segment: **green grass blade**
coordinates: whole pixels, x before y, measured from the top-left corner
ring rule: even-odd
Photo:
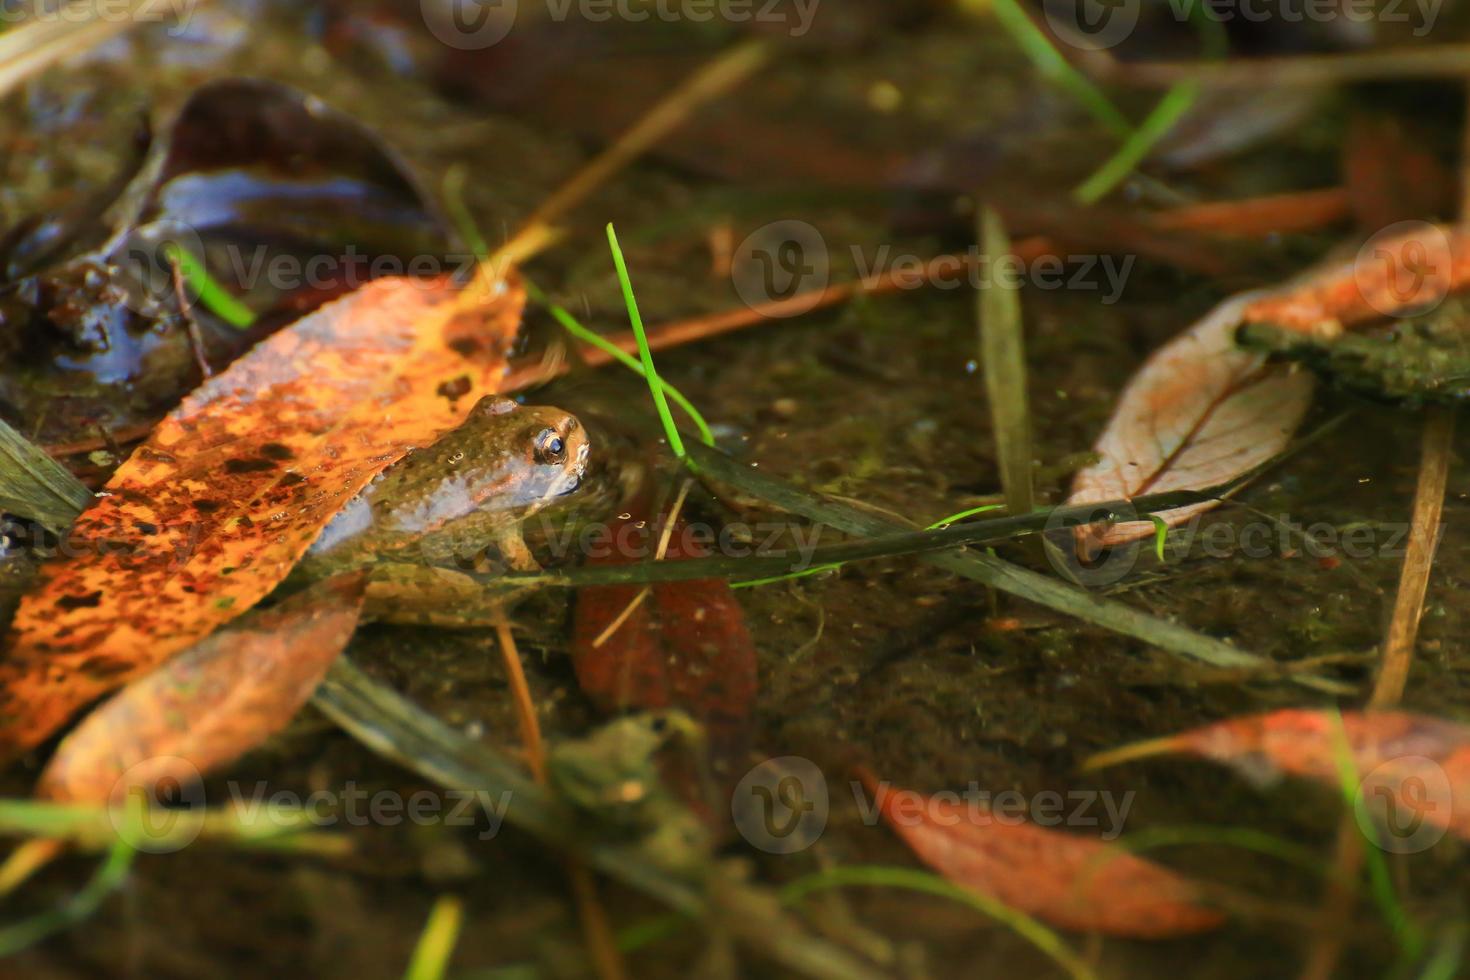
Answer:
[[[608,223],[606,231],[633,331],[637,340],[644,376],[647,382],[671,449],[677,458],[684,461],[687,455],[682,438],[674,422],[668,406],[663,385],[658,375],[621,249],[612,223]]]
[[[1128,138],[1134,129],[1123,114],[1092,81],[1074,68],[1055,48],[1051,42],[1014,0],[991,0],[991,9],[997,20],[1045,80],[1068,93],[1102,125],[1117,137]]]
[[[937,530],[946,528],[955,523],[980,514],[1000,509],[1005,505],[997,504],[979,506],[958,512],[941,519],[927,526],[924,530]]]
[[[194,291],[200,303],[235,329],[246,329],[253,325],[257,315],[211,276],[206,267],[187,250],[169,241],[163,247],[164,255],[178,267],[187,286]]]
[[[1200,91],[1198,83],[1186,80],[1170,88],[1137,129],[1126,137],[1122,146],[1073,192],[1073,198],[1084,205],[1096,203],[1128,176],[1194,103]],[[1195,23],[1201,38],[1201,55],[1207,59],[1223,57],[1228,47],[1228,39],[1223,24],[1205,12],[1202,4],[1186,0],[1188,17]]]
[[[463,921],[463,904],[456,896],[445,895],[437,899],[431,910],[404,976],[404,980],[442,980],[446,972],[460,933]]]
[[[561,327],[578,340],[601,350],[635,373],[646,380],[648,376],[643,363],[579,322],[566,309],[555,303],[533,283],[524,281],[529,296],[548,311]],[[681,392],[659,376],[658,383],[669,398],[673,400],[690,419],[699,431],[700,438],[706,445],[713,446],[715,441],[712,431],[703,416]]]
[[[794,903],[811,893],[837,887],[865,886],[903,889],[943,897],[966,905],[1012,930],[1054,961],[1070,976],[1079,980],[1096,980],[1096,975],[1086,961],[1055,932],[1032,917],[987,895],[955,884],[933,873],[911,868],[876,866],[847,866],[827,868],[791,882],[780,891],[783,902]]]
[[[124,883],[137,852],[120,834],[95,874],[82,889],[57,908],[0,928],[0,958],[12,956],[59,932],[63,931],[91,917],[108,897]]]
[[[1034,509],[1032,447],[1023,327],[1018,284],[998,281],[1002,277],[994,277],[977,291],[980,357],[1006,506],[1012,514],[1025,514]],[[978,231],[980,255],[997,257],[1011,254],[1010,240],[999,216],[992,208],[981,208]]]
[[[60,533],[70,526],[74,519],[93,499],[93,494],[62,465],[7,424],[0,420],[0,510],[37,521],[53,532]]]

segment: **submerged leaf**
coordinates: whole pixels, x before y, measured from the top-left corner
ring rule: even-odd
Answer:
[[[863,780],[885,820],[922,861],[951,881],[1001,901],[1011,907],[1062,928],[1136,938],[1156,939],[1211,930],[1224,922],[1222,913],[1199,903],[1199,890],[1193,883],[1171,871],[1107,843],[1047,829],[1010,814],[996,814],[984,802],[942,798],[894,788],[863,771]]]
[[[109,802],[130,785],[155,786],[162,780],[189,782],[236,759],[285,726],[310,697],[355,631],[363,599],[361,576],[352,575],[324,581],[268,610],[253,612],[232,627],[213,634],[160,669],[130,685],[95,710],[63,742],[42,775],[36,792],[42,797],[65,802]]]
[[[505,372],[507,349],[518,330],[525,295],[517,283],[505,280],[483,310],[462,310],[458,288],[451,281],[386,278],[328,305],[267,340],[188,397],[131,456],[74,525],[61,555],[44,565],[38,585],[20,604],[0,668],[0,756],[35,746],[85,703],[140,675],[249,609],[281,581],[338,509],[396,458],[458,425],[481,395],[494,392]]]
[[[1237,349],[1234,338],[1245,309],[1264,294],[1244,292],[1224,302],[1184,333],[1154,352],[1129,383],[1095,448],[1101,459],[1077,474],[1068,504],[1090,503],[1176,490],[1198,490],[1220,485],[1261,465],[1284,448],[1310,406],[1314,383],[1310,375],[1266,363],[1262,355]],[[1075,532],[1079,553],[1091,557],[1097,550],[1151,536],[1155,527],[1143,519],[1106,528],[1082,527]],[[1209,501],[1164,512],[1158,516],[1172,527],[1218,504]]]
[[[582,690],[605,711],[678,708],[705,726],[716,764],[730,761],[746,745],[757,688],[757,656],[740,606],[728,584],[720,579],[651,583],[648,596],[636,585],[589,586],[578,591],[572,647],[574,667]],[[636,527],[653,523],[631,518],[610,524],[606,538],[607,556],[589,559],[588,565],[624,564],[639,557],[611,544],[625,541]],[[681,522],[672,530],[665,560],[700,557],[709,554]],[[657,529],[644,532],[654,542],[658,537]]]
[[[1228,764],[1253,781],[1262,782],[1281,774],[1310,778],[1335,787],[1341,784],[1343,767],[1357,772],[1359,796],[1392,819],[1395,811],[1470,839],[1470,726],[1424,715],[1395,711],[1349,712],[1339,716],[1335,711],[1287,709],[1264,714],[1237,718],[1101,753],[1088,761],[1087,768],[1093,769],[1163,754],[1189,754]]]
[[[1366,242],[1353,259],[1303,277],[1290,287],[1261,297],[1246,308],[1245,322],[1268,322],[1291,328],[1339,333],[1342,327],[1388,317],[1412,315],[1432,309],[1449,294],[1470,285],[1470,232],[1461,227],[1436,225],[1420,221],[1406,221],[1386,229]]]

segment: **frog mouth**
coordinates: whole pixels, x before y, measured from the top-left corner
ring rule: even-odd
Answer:
[[[589,446],[584,443],[579,449],[576,462],[570,471],[563,489],[559,491],[558,496],[564,496],[573,493],[579,489],[584,479],[589,450]]]

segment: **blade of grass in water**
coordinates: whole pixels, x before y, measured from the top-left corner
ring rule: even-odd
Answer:
[[[404,980],[442,980],[446,972],[460,933],[463,921],[463,904],[456,896],[445,895],[437,899],[431,910],[404,976]]]
[[[824,869],[792,882],[783,888],[781,894],[783,901],[794,902],[811,893],[836,887],[864,886],[903,889],[947,898],[966,905],[1012,930],[1050,958],[1070,976],[1079,980],[1095,980],[1096,975],[1086,961],[1055,932],[1032,917],[982,893],[956,885],[933,873],[910,868],[874,866],[843,866]]]
[[[124,883],[137,852],[127,843],[124,835],[118,835],[111,849],[93,876],[82,889],[57,908],[22,921],[0,927],[0,958],[14,955],[49,937],[91,917],[106,899]]]
[[[528,295],[536,302],[542,305],[565,330],[578,340],[598,348],[641,377],[647,379],[648,375],[642,363],[579,322],[565,309],[551,301],[547,295],[532,283],[523,279]],[[703,416],[687,398],[671,384],[660,377],[656,380],[662,389],[685,413],[695,425],[703,442],[711,447],[715,444],[712,431]]]
[[[1198,97],[1200,86],[1197,81],[1184,81],[1170,88],[1135,131],[1126,137],[1122,146],[1073,192],[1073,199],[1083,204],[1094,204],[1125,179],[1190,108]],[[1203,59],[1216,59],[1224,56],[1229,45],[1223,24],[1207,14],[1200,2],[1185,0],[1187,16],[1194,22],[1200,34]]]
[[[35,520],[57,534],[64,531],[93,498],[92,493],[65,468],[7,424],[0,420],[0,510]]]
[[[977,307],[980,335],[980,356],[1006,506],[1013,516],[1033,511],[1032,458],[1026,364],[1018,283],[999,282],[997,276],[978,290]],[[981,255],[1000,256],[1012,254],[1009,238],[999,216],[991,207],[982,208],[977,228]]]
[[[990,8],[995,17],[1043,78],[1069,94],[1101,124],[1116,136],[1127,139],[1132,133],[1132,126],[1120,111],[1094,83],[1075,69],[1055,48],[1047,37],[1014,0],[991,0]]]
[[[1176,655],[1218,668],[1279,674],[1287,665],[1247,653],[1206,635],[1003,560],[972,551],[962,553],[944,552],[924,555],[922,559],[957,574],[1124,635],[1131,636]],[[837,528],[850,534],[873,536],[906,530],[901,524],[817,496],[707,448],[695,445],[690,452],[704,474],[731,484],[773,506]],[[1353,686],[1311,675],[1291,673],[1290,680],[1311,689],[1333,693],[1353,693]]]
[[[669,410],[663,386],[659,378],[623,256],[616,235],[613,224],[606,225],[606,232],[631,323],[638,345],[645,378],[647,382],[667,438],[674,455],[682,461],[686,459],[687,454],[680,434]]]
[[[812,565],[832,567],[854,561],[915,555],[972,545],[999,542],[1050,528],[1069,528],[1093,521],[1103,510],[1115,516],[1127,509],[1129,520],[1151,509],[1165,510],[1200,501],[1202,495],[1192,491],[1173,491],[1129,501],[1102,503],[1062,506],[1018,516],[919,530],[895,524],[887,526],[883,532],[837,544],[744,557],[714,557],[579,568],[527,575],[473,575],[481,581],[507,588],[527,586],[582,586],[677,581],[707,578],[737,578],[743,586],[745,577],[762,573],[781,572],[779,578],[816,572]]]
[[[1340,711],[1333,707],[1326,710],[1333,716],[1334,759],[1338,772],[1340,789],[1348,810],[1356,821],[1364,839],[1363,856],[1367,869],[1374,902],[1393,933],[1403,959],[1411,961],[1417,958],[1424,946],[1424,938],[1419,928],[1408,915],[1399,899],[1384,856],[1385,852],[1378,840],[1373,817],[1366,807],[1366,801],[1361,791],[1360,777]]]
[[[544,307],[563,328],[575,338],[602,351],[646,380],[648,376],[641,362],[580,323],[569,311],[552,301],[548,295],[523,275],[522,281],[530,298]],[[472,251],[482,260],[488,256],[488,245],[464,203],[463,190],[466,173],[464,166],[456,164],[446,173],[443,184],[443,195],[449,216]],[[701,439],[708,445],[714,446],[713,434],[705,419],[689,400],[671,384],[659,377],[658,382],[664,391],[686,414],[698,429]]]
[[[217,316],[236,329],[246,329],[253,325],[256,319],[256,314],[227,290],[211,276],[206,267],[188,251],[170,242],[164,245],[164,252],[167,258],[178,267],[185,282],[196,294],[200,303]]]

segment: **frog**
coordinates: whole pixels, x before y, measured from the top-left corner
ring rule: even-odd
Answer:
[[[460,426],[396,461],[353,498],[326,525],[293,572],[291,583],[298,586],[360,571],[367,576],[370,617],[382,621],[451,626],[482,625],[485,618],[473,612],[494,607],[480,581],[450,566],[494,547],[504,565],[517,572],[539,572],[540,566],[523,540],[521,529],[525,519],[578,490],[586,475],[590,450],[588,433],[575,416],[551,406],[523,406],[505,397],[487,396],[476,403]],[[492,567],[483,556],[471,560],[472,569],[487,573]]]

